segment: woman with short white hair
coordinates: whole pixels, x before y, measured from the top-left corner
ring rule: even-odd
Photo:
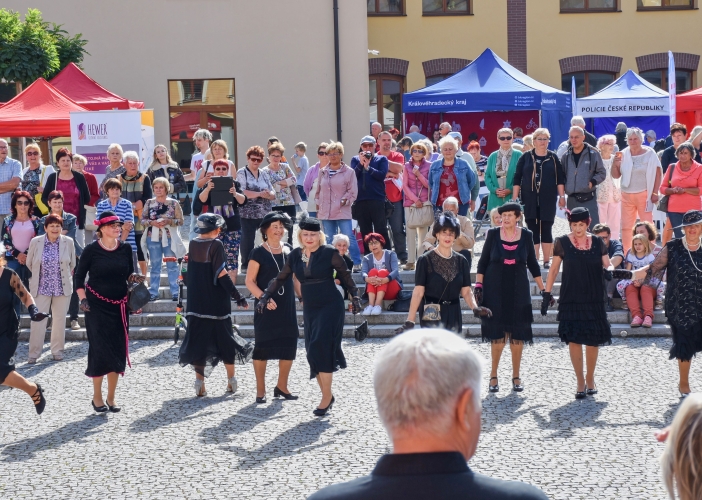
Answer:
[[[612,164],[615,157],[613,153],[616,145],[616,136],[609,134],[599,138],[597,147],[600,152],[606,172],[606,179],[596,187],[599,218],[600,222],[609,225],[611,232],[612,239],[620,240],[621,236],[620,232],[621,222],[621,180],[612,178]]]
[[[114,143],[108,147],[106,154],[110,165],[106,168],[104,177],[101,182],[99,188],[101,200],[107,199],[108,195],[103,188],[104,184],[108,179],[121,177],[120,176],[127,171],[125,167],[122,163],[124,152],[120,144]]]
[[[615,155],[611,170],[612,179],[621,179],[621,225],[622,243],[625,255],[631,247],[631,236],[633,227],[638,219],[653,222],[653,209],[659,198],[658,193],[661,182],[662,172],[660,161],[655,151],[650,147],[643,145],[644,139],[643,131],[635,127],[627,129],[626,136],[628,147],[624,148],[620,155]]]
[[[138,266],[142,275],[146,275],[147,266],[145,256],[141,246],[141,240],[144,230],[141,219],[144,206],[148,200],[152,198],[152,191],[150,178],[139,171],[140,161],[139,155],[134,151],[127,151],[123,156],[125,171],[120,177],[122,185],[122,197],[131,202],[135,218],[134,229],[135,240],[137,248]]]
[[[440,211],[446,198],[453,196],[460,200],[459,215],[467,215],[470,207],[471,197],[471,191],[478,180],[476,175],[471,168],[468,162],[456,156],[458,149],[458,142],[451,135],[447,135],[439,141],[439,146],[442,157],[432,163],[429,172],[429,178],[430,200],[436,211]]]

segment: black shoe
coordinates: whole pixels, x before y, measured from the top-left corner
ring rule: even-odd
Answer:
[[[524,386],[521,383],[521,379],[520,377],[516,377],[512,379],[513,391],[517,392],[521,392],[524,390]],[[515,380],[520,380],[520,383],[515,383]]]
[[[612,298],[608,298],[607,300],[606,307],[606,312],[614,312],[614,308],[612,304]]]
[[[37,389],[31,397],[34,403],[37,414],[42,414],[45,408],[46,402],[43,394],[43,390],[37,382]]]
[[[154,295],[150,296],[149,302],[154,302],[158,300],[159,298],[159,296],[157,295]]]
[[[116,406],[112,405],[107,401],[106,401],[109,411],[113,413],[117,413],[121,411],[121,407]]]
[[[108,411],[109,410],[108,406],[105,405],[97,407],[94,402],[95,401],[91,401],[92,406],[95,412],[100,413],[104,413]]]
[[[333,395],[332,398],[329,404],[326,408],[318,408],[313,411],[314,416],[325,416],[332,408],[333,404],[335,401],[335,399]]]
[[[550,269],[550,262],[545,262],[543,265],[543,269]]]
[[[587,395],[596,395],[598,392],[597,388],[587,388],[586,386],[586,391]]]
[[[489,392],[494,393],[499,392],[499,384],[495,384],[493,387],[493,385],[489,385]],[[491,376],[490,381],[494,379],[497,380],[497,377],[492,377]]]
[[[172,301],[174,302],[178,302],[179,298],[178,294],[174,294],[172,297]]]
[[[266,399],[264,395],[263,397],[256,397],[256,403],[259,404],[264,404],[266,403]]]
[[[585,386],[583,391],[579,392],[576,392],[575,397],[575,399],[582,399],[586,398],[587,392],[587,386]]]
[[[274,389],[273,394],[274,397],[277,398],[281,396],[285,399],[288,400],[296,400],[300,397],[296,396],[295,396],[290,393],[286,393],[284,392],[276,386]]]

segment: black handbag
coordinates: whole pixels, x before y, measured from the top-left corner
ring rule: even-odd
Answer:
[[[128,292],[128,306],[131,311],[136,311],[140,309],[148,303],[150,299],[150,293],[144,282],[139,283],[134,283],[129,285]]]
[[[410,305],[411,301],[411,293],[409,298],[400,297],[399,293],[398,296],[394,302],[389,306],[388,305],[388,310],[395,312],[409,312]]]
[[[595,196],[594,192],[591,192],[587,193],[574,193],[572,196],[580,203],[584,203],[593,200]]]
[[[662,212],[668,212],[669,195],[664,195],[659,199],[656,209]],[[668,184],[668,188],[672,188],[672,177],[674,173],[675,169],[676,163],[673,163],[671,167],[672,169],[669,177]]]
[[[364,320],[362,324],[354,329],[354,336],[357,341],[360,342],[364,341],[367,338],[368,334],[368,324],[367,320]]]

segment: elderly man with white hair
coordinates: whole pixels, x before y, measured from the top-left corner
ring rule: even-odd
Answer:
[[[439,125],[439,130],[441,138],[445,137],[448,134],[452,131],[452,127],[450,123],[446,122],[444,122]]]
[[[421,134],[418,126],[416,125],[412,125],[409,130],[409,132],[406,136],[411,138],[413,142],[417,142],[428,138],[425,135]]]
[[[377,122],[373,122],[371,125],[371,134],[376,141],[377,142],[380,133],[382,132],[383,128],[381,123]]]
[[[461,254],[468,260],[469,268],[472,263],[472,257],[471,252],[475,244],[474,229],[470,218],[466,216],[458,215],[459,205],[457,198],[453,197],[447,197],[443,204],[443,209],[450,211],[456,215],[460,224],[460,236],[455,239],[453,246],[454,251]],[[425,252],[434,248],[436,244],[436,236],[433,236],[433,232],[434,224],[432,224],[426,236],[423,241],[422,245]]]
[[[393,452],[381,457],[370,475],[325,488],[308,498],[312,500],[430,499],[435,500],[469,498],[473,500],[540,500],[548,498],[541,490],[522,482],[498,480],[474,472],[466,465],[476,452],[481,428],[481,413],[480,390],[482,362],[480,356],[457,335],[438,329],[420,329],[406,332],[392,340],[375,359],[374,386],[380,418],[393,444]]]

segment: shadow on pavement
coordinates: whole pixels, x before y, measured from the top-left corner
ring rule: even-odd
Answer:
[[[138,433],[147,433],[172,424],[178,424],[191,419],[196,418],[195,414],[208,407],[222,402],[230,398],[230,396],[226,394],[218,397],[192,397],[175,399],[163,402],[160,409],[150,414],[136,420],[130,425],[129,432]]]
[[[229,436],[245,433],[252,430],[257,426],[281,418],[276,416],[283,408],[283,402],[279,399],[274,399],[269,406],[264,406],[254,403],[242,408],[235,414],[225,419],[218,426],[203,429],[200,433],[201,440],[205,443],[210,444],[218,444],[226,442]]]

